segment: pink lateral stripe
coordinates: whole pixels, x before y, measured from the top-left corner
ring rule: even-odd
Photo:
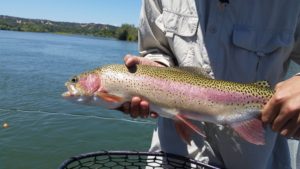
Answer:
[[[236,103],[245,104],[249,102],[257,102],[261,103],[265,102],[263,97],[258,97],[251,95],[243,93],[237,92],[228,92],[215,89],[211,88],[201,87],[189,84],[187,84],[179,82],[175,82],[170,80],[164,79],[155,78],[147,76],[141,76],[136,78],[137,81],[143,81],[147,84],[153,88],[155,88],[159,85],[159,89],[168,93],[176,94],[183,97],[183,94],[188,97],[187,99],[191,101],[200,100],[198,99],[204,100],[208,100],[220,103]]]

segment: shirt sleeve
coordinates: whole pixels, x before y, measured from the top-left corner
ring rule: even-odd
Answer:
[[[175,62],[174,58],[169,46],[167,38],[165,36],[164,32],[160,29],[159,29],[155,23],[155,20],[162,14],[162,10],[161,3],[157,0],[144,0],[142,6],[140,17],[139,36],[139,48],[141,56],[148,58],[154,61],[159,62],[167,66],[174,66]]]

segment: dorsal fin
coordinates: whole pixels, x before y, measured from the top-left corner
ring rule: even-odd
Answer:
[[[183,66],[185,67],[176,67],[176,69],[180,69],[179,70],[188,72],[198,75],[202,76],[206,78],[212,78],[203,68],[199,67],[187,66]]]
[[[254,83],[253,84],[257,86],[266,88],[270,88],[270,84],[266,81],[258,81]]]

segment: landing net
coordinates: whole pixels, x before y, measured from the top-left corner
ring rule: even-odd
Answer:
[[[102,151],[100,152],[96,152],[84,154],[78,156],[72,157],[64,162],[59,169],[218,169],[218,168],[205,164],[199,162],[195,160],[191,159],[185,157],[172,154],[160,152],[160,153],[141,152],[125,151]]]

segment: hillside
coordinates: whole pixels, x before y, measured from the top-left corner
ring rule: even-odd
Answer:
[[[24,31],[25,32],[42,32],[57,33],[76,34],[93,36],[108,37],[116,38],[122,40],[137,41],[137,29],[132,25],[124,24],[120,27],[105,24],[85,23],[60,22],[48,20],[38,19],[30,19],[15,17],[10,16],[0,15],[0,30]]]

